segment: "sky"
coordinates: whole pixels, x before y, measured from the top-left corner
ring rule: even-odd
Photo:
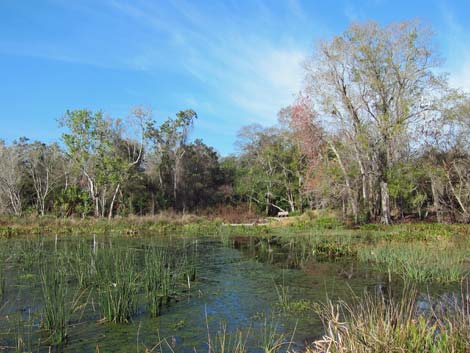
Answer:
[[[62,132],[56,121],[69,109],[103,110],[108,116],[125,118],[133,107],[139,105],[151,108],[155,121],[161,121],[183,109],[194,109],[198,115],[193,134],[225,155],[233,153],[238,130],[245,125],[256,123],[268,126],[277,123],[277,111],[291,103],[294,97],[302,88],[304,74],[303,63],[314,52],[315,43],[342,33],[352,21],[374,20],[382,24],[417,18],[432,27],[439,52],[446,59],[443,70],[449,72],[451,85],[470,91],[470,1],[416,0],[217,0],[206,1],[198,0],[0,0],[0,138],[10,142],[22,136],[47,142],[59,141]]]

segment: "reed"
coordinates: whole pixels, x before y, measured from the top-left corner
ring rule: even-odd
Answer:
[[[144,278],[147,302],[148,302],[148,309],[151,317],[156,317],[160,315],[161,309],[163,302],[163,296],[164,294],[168,295],[167,275],[163,274],[166,270],[165,265],[167,259],[167,255],[165,250],[161,248],[156,248],[154,247],[145,252],[145,273]],[[163,292],[165,288],[166,293]]]
[[[286,337],[283,333],[279,332],[278,323],[272,318],[269,322],[266,318],[261,328],[260,337],[260,347],[264,353],[275,353],[279,352],[283,347],[286,352],[290,352],[290,342],[287,341]]]
[[[103,320],[116,323],[127,323],[135,312],[136,306],[137,286],[138,276],[135,267],[134,257],[130,250],[108,249],[106,251],[102,251],[98,254],[96,263],[97,269],[99,300],[99,309]]]
[[[1,257],[0,260],[0,305],[2,300],[5,293],[6,286],[5,271],[5,262]]]
[[[43,304],[42,324],[49,334],[49,341],[53,344],[58,344],[64,342],[67,337],[68,322],[70,318],[73,308],[67,301],[67,282],[66,275],[61,265],[57,265],[53,267],[43,268],[41,271],[41,281]]]
[[[77,282],[79,287],[83,289],[92,286],[96,281],[96,264],[95,266],[96,257],[92,246],[88,244],[84,241],[79,241],[75,248],[74,248],[69,252],[65,254],[68,269]]]

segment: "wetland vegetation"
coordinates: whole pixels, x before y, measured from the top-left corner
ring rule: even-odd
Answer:
[[[273,127],[247,126],[240,128],[237,154],[221,157],[214,148],[189,135],[199,115],[187,108],[164,120],[155,120],[150,109],[135,106],[127,119],[107,117],[104,112],[85,109],[67,110],[60,119],[61,142],[48,144],[23,137],[10,143],[0,142],[0,350],[20,352],[109,352],[308,353],[385,352],[462,353],[470,351],[470,306],[468,284],[470,269],[470,95],[450,85],[442,70],[429,29],[415,20],[381,26],[376,22],[352,23],[343,34],[322,42],[305,64],[305,86],[291,105],[279,111],[279,123]]]
[[[188,222],[167,222],[167,231],[154,233],[152,229],[158,221],[127,219],[105,222],[90,220],[40,220],[37,234],[21,233],[33,226],[24,220],[22,225],[16,225],[17,235],[5,234],[0,240],[3,277],[0,334],[0,345],[5,349],[27,352],[58,351],[117,351],[220,352],[376,352],[398,352],[403,348],[425,347],[425,352],[464,352],[469,343],[468,326],[470,321],[466,282],[470,269],[469,226],[424,223],[352,227],[332,220],[331,213],[314,213],[257,226],[229,226],[224,223],[190,217]],[[74,224],[74,232],[59,232],[67,223]]]

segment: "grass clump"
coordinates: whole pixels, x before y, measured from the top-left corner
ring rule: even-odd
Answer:
[[[6,284],[4,272],[3,274],[3,264],[0,264],[1,268],[0,269],[0,301],[3,298],[5,291]]]
[[[96,257],[92,247],[88,245],[85,241],[79,241],[77,245],[72,250],[68,251],[63,254],[67,262],[69,271],[75,279],[79,287],[83,289],[89,287],[95,283],[96,279],[96,264],[95,266]]]
[[[225,323],[221,323],[219,331],[214,335],[212,335],[208,331],[208,346],[207,353],[247,353],[247,341],[249,334],[249,330],[246,334],[243,331],[239,330],[233,333],[229,333],[227,329],[227,325]]]
[[[380,268],[400,276],[405,280],[421,283],[433,282],[442,283],[449,283],[462,281],[468,274],[468,268],[465,263],[469,258],[469,254],[468,249],[452,244],[435,243],[435,244],[419,242],[408,243],[390,242],[359,249],[359,259],[377,264]]]
[[[167,302],[169,297],[171,276],[170,269],[168,265],[168,256],[166,250],[161,248],[154,248],[145,252],[145,271],[144,280],[149,312],[151,317],[156,317],[160,315],[161,308],[164,301]]]
[[[63,343],[67,337],[67,329],[69,320],[73,310],[73,305],[67,301],[67,280],[65,272],[59,264],[52,267],[43,268],[40,275],[41,279],[41,283],[43,303],[42,326],[48,331],[50,343],[55,344]]]
[[[417,291],[408,288],[404,290],[402,297],[395,299],[387,299],[381,294],[365,294],[360,297],[356,297],[352,304],[348,304],[344,301],[334,302],[328,300],[326,304],[318,305],[316,310],[322,320],[326,334],[322,338],[316,341],[306,350],[310,353],[322,353],[326,352],[337,353],[349,352],[362,353],[380,352],[385,353],[419,352],[428,353],[466,353],[470,344],[470,302],[468,298],[468,289],[462,290],[462,296],[451,301],[439,299],[425,312],[417,306]]]
[[[110,249],[105,251],[101,251],[97,257],[97,270],[99,301],[99,308],[103,320],[115,323],[128,323],[136,309],[137,283],[137,275],[134,264],[134,255],[128,250],[119,250]]]

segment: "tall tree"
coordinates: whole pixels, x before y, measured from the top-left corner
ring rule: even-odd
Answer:
[[[415,22],[402,22],[382,27],[374,22],[351,25],[343,35],[335,37],[331,40],[321,42],[307,66],[307,91],[312,99],[314,107],[329,125],[330,133],[336,133],[352,150],[346,152],[353,157],[361,175],[361,204],[373,215],[376,207],[383,223],[391,223],[389,184],[389,175],[395,164],[409,148],[417,129],[431,119],[439,109],[439,99],[447,87],[446,76],[436,74],[441,62],[433,48],[431,31]],[[338,160],[343,159],[334,143],[329,143],[331,150],[337,154]]]

